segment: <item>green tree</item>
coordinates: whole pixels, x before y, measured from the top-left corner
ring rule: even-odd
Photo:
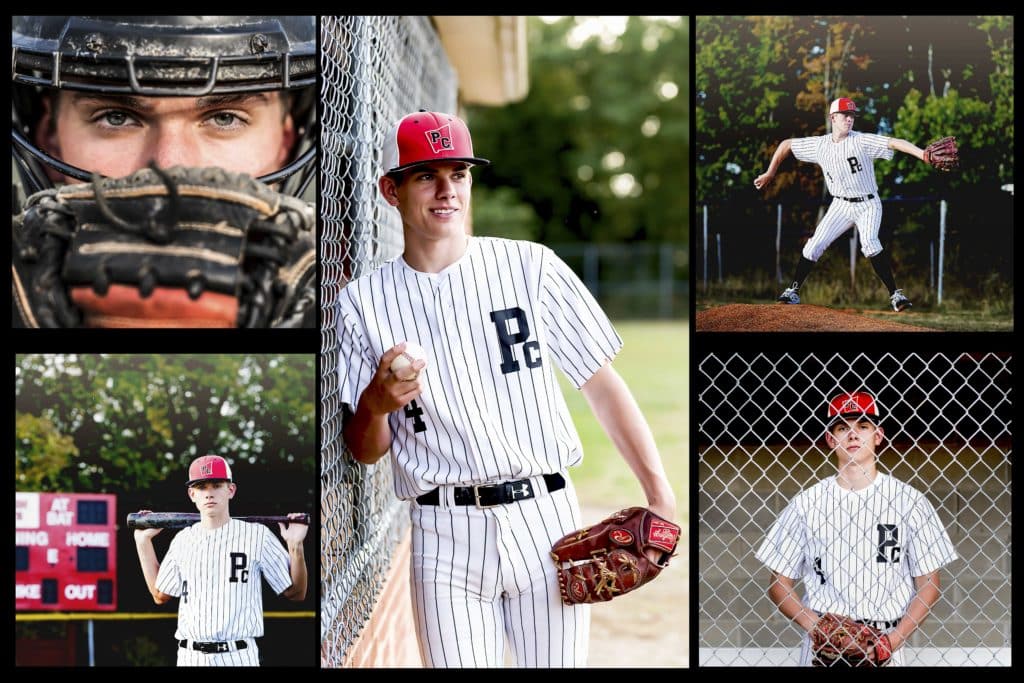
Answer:
[[[292,463],[310,473],[315,472],[315,357],[311,355],[32,355],[18,356],[16,368],[17,463],[27,477],[31,467],[46,472],[45,478],[35,476],[54,490],[103,492],[148,488],[173,472],[177,477],[188,460],[207,452],[228,454],[232,459],[267,465]]]
[[[689,135],[688,24],[684,17],[673,23],[631,16],[621,34],[608,41],[596,35],[574,43],[570,38],[589,18],[565,17],[552,24],[529,18],[530,90],[525,100],[500,108],[470,107],[475,149],[496,163],[479,171],[478,186],[496,190],[485,195],[488,202],[499,204],[485,209],[478,203],[474,209],[476,233],[506,235],[501,217],[506,208],[513,213],[515,234],[527,233],[542,242],[583,241],[610,242],[644,240],[683,242],[688,234]],[[536,220],[524,220],[523,206],[528,206]],[[512,192],[497,192],[498,188],[512,188]]]

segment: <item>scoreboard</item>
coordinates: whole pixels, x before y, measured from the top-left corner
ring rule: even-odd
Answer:
[[[16,610],[103,611],[116,611],[116,496],[112,494],[81,494],[16,492],[16,590],[15,594]]]

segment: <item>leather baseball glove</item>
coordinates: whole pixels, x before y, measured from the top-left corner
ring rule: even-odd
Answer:
[[[955,137],[944,137],[929,144],[924,151],[924,161],[939,170],[948,172],[959,167],[959,153]]]
[[[813,657],[813,667],[870,667],[883,666],[891,658],[892,648],[888,636],[882,632],[866,624],[860,623],[848,617],[826,612],[819,620],[811,633],[811,642]]]
[[[121,179],[94,178],[92,183],[66,185],[36,193],[27,199],[24,212],[13,217],[12,290],[15,327],[315,327],[315,209],[301,200],[277,192],[249,176],[214,168],[158,168],[154,165]]]
[[[667,566],[676,548],[680,532],[679,526],[642,507],[631,507],[618,512],[595,525],[568,534],[554,544],[551,554],[556,566],[562,600],[567,605],[607,601],[638,588],[656,577]],[[659,561],[653,562],[645,552],[648,548],[659,554]]]

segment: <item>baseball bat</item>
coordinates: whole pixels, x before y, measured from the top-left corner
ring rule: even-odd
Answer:
[[[200,521],[200,513],[172,512],[151,512],[147,514],[136,513],[128,513],[127,520],[128,529],[164,528],[171,529],[184,529]],[[305,513],[298,519],[291,519],[286,515],[264,515],[235,517],[231,518],[247,522],[270,524],[291,522],[309,525],[309,515]]]

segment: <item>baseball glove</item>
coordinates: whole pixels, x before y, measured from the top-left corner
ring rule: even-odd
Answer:
[[[41,191],[28,198],[23,213],[13,216],[12,289],[15,326],[40,327],[309,327],[315,326],[315,209],[301,200],[278,193],[249,176],[214,168],[158,168],[152,165],[122,179],[102,179]]]
[[[860,623],[848,617],[826,612],[817,622],[811,634],[811,642],[813,657],[813,667],[870,667],[883,666],[891,657],[892,650],[888,635],[866,624]]]
[[[959,167],[959,153],[955,137],[944,137],[929,144],[924,151],[924,161],[939,170],[948,172]]]
[[[680,532],[679,526],[642,507],[632,507],[617,512],[596,525],[570,533],[555,543],[551,552],[557,569],[561,598],[566,605],[607,601],[638,588],[656,577],[667,566],[676,548]],[[656,551],[661,558],[655,563],[644,552],[649,549]]]

